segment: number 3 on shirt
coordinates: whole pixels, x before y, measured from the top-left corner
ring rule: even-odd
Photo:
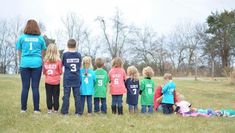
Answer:
[[[76,70],[76,64],[70,64],[71,70],[73,72],[77,71]]]

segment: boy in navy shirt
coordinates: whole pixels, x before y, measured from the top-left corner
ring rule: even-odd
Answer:
[[[125,81],[125,85],[127,90],[127,97],[126,101],[129,107],[129,113],[137,113],[138,111],[138,105],[139,89],[140,91],[139,86],[139,74],[137,68],[134,66],[130,66],[129,68],[128,66],[127,73],[128,77]]]
[[[71,89],[72,87],[74,97],[75,105],[75,114],[80,115],[81,115],[81,109],[80,104],[81,106],[80,89],[80,73],[81,59],[81,55],[80,53],[76,51],[76,42],[74,39],[70,39],[67,44],[68,50],[68,52],[66,52],[63,54],[62,63],[64,67],[64,74],[63,81],[64,91],[63,102],[61,112],[63,115],[68,114],[69,106],[69,101]]]

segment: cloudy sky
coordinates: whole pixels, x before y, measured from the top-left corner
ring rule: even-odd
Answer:
[[[170,32],[173,27],[178,24],[186,21],[201,22],[205,22],[206,17],[212,12],[218,11],[235,9],[235,0],[0,0],[0,18],[13,18],[19,16],[24,19],[33,18],[44,23],[47,29],[48,34],[53,32],[56,29],[61,26],[61,17],[66,15],[69,12],[74,12],[81,16],[90,28],[96,27],[97,22],[94,21],[97,16],[102,16],[106,18],[109,18],[114,15],[115,7],[121,10],[124,18],[127,23],[133,23],[139,26],[147,25],[153,27],[158,33],[162,33],[164,34]]]

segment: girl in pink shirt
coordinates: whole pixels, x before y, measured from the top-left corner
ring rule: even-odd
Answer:
[[[62,73],[62,64],[59,56],[59,52],[55,44],[49,44],[49,46],[48,46],[44,60],[43,69],[43,73],[45,76],[45,80],[46,96],[48,112],[49,114],[52,113],[52,107],[54,108],[54,112],[58,112],[59,106],[60,85],[60,76]]]
[[[123,62],[121,58],[119,57],[117,57],[112,60],[112,67],[110,71],[109,70],[110,87],[110,93],[112,96],[112,103],[111,107],[113,115],[114,113],[115,115],[118,109],[118,114],[121,115],[123,114],[123,110],[122,101],[123,94],[127,93],[126,92],[125,84],[126,74],[124,69],[123,68]]]

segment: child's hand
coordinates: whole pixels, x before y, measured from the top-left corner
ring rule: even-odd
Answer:
[[[157,97],[157,102],[160,103],[162,102],[162,96],[158,98]]]

